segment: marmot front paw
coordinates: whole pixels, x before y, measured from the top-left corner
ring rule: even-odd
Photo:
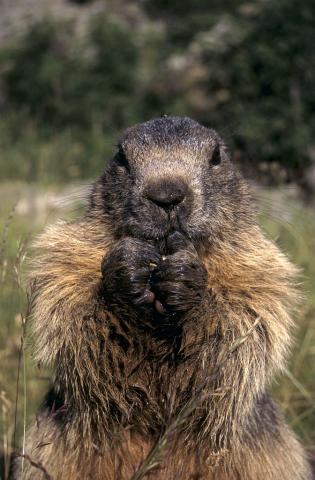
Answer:
[[[110,307],[115,312],[130,310],[145,310],[149,305],[153,304],[155,297],[153,293],[150,289],[149,281],[153,270],[160,261],[161,257],[158,251],[152,244],[130,237],[126,237],[119,241],[104,259],[101,268],[103,278],[102,281],[102,294]]]
[[[158,300],[164,307],[166,312],[186,312],[197,306],[201,303],[207,289],[207,272],[205,267],[200,260],[194,247],[180,232],[175,232],[168,238],[167,245],[168,255],[161,260],[157,268],[153,273],[151,283],[151,287]]]

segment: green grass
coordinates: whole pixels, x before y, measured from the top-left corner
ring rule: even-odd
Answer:
[[[10,447],[14,444],[22,445],[24,428],[36,410],[49,383],[49,373],[39,368],[32,360],[30,340],[24,335],[24,326],[27,304],[27,296],[25,288],[28,258],[31,252],[30,244],[35,235],[43,229],[44,225],[53,221],[58,216],[69,218],[76,215],[81,203],[78,198],[74,205],[70,198],[77,197],[76,190],[65,189],[61,192],[58,188],[37,188],[20,183],[2,183],[0,187],[0,196],[2,200],[0,211],[0,455],[2,450],[9,454]],[[5,477],[0,464],[0,478]],[[58,201],[61,207],[57,209]]]
[[[0,447],[6,452],[13,441],[16,414],[16,443],[22,445],[24,427],[36,410],[49,382],[49,373],[38,368],[32,360],[30,340],[25,340],[23,332],[23,321],[26,310],[26,295],[24,286],[31,240],[47,224],[53,222],[56,217],[68,218],[78,215],[81,209],[81,199],[71,189],[49,188],[42,188],[15,183],[0,184],[0,196],[2,200],[0,210],[0,378]],[[298,321],[299,327],[296,331],[296,341],[291,355],[287,373],[278,378],[272,388],[275,397],[280,404],[289,422],[307,447],[312,448],[315,444],[315,259],[315,220],[312,208],[304,206],[290,190],[274,191],[261,191],[259,196],[263,212],[260,218],[264,229],[303,271],[303,288],[305,296]],[[17,383],[18,371],[19,375],[18,398],[16,411]],[[62,199],[56,202],[58,195]]]
[[[65,184],[87,178],[103,168],[105,164],[112,156],[115,143],[113,139],[113,134],[108,131],[105,136],[100,126],[96,124],[83,131],[68,128],[61,132],[55,132],[53,128],[49,129],[39,128],[37,124],[22,116],[12,114],[0,119],[0,178],[13,182],[17,180],[28,182],[36,182],[48,186],[52,184]]]
[[[301,268],[301,286],[304,296],[297,322],[297,328],[295,334],[295,342],[288,366],[288,373],[282,376],[275,384],[273,388],[275,397],[280,404],[290,423],[306,445],[313,450],[315,443],[315,311],[315,226],[314,204],[307,207],[297,200],[296,196],[289,190],[264,192],[262,203],[265,207],[265,212],[261,217],[261,222],[265,230],[271,238],[275,239],[282,250],[286,252],[291,260]]]

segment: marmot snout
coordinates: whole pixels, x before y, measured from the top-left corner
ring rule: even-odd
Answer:
[[[148,200],[151,200],[154,204],[168,212],[174,209],[180,205],[185,199],[187,195],[188,189],[188,183],[185,179],[178,177],[170,178],[166,177],[153,182],[149,182],[149,185],[145,189],[145,195]]]

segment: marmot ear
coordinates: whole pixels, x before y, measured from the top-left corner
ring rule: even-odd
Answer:
[[[220,164],[221,162],[221,155],[220,146],[218,143],[215,147],[210,160],[210,164],[214,166],[216,166]]]

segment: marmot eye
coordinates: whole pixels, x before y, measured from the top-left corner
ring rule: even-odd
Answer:
[[[221,162],[221,158],[220,145],[217,144],[215,147],[210,160],[210,164],[214,166],[216,166],[220,164]]]
[[[122,167],[127,170],[131,169],[130,168],[128,160],[126,157],[126,156],[122,149],[120,148],[117,153],[115,158],[118,166],[121,167]]]

